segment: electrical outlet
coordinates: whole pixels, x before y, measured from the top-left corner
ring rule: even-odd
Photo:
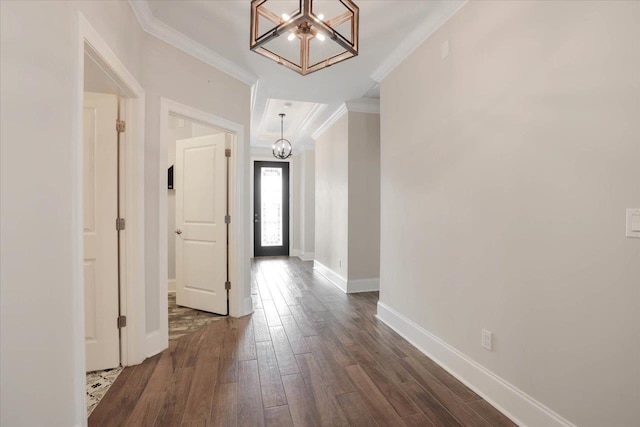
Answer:
[[[482,339],[481,343],[483,347],[489,351],[492,351],[492,332],[488,331],[489,330],[482,329]]]

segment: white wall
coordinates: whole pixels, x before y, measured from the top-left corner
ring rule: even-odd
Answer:
[[[583,426],[640,426],[640,240],[625,238],[625,209],[640,206],[640,2],[586,1],[544,2],[471,2],[427,40],[382,82],[381,302],[571,422]],[[481,327],[494,332],[494,351],[489,352],[480,347]],[[524,415],[508,398],[496,402],[517,417]],[[440,47],[448,39],[451,54],[443,60]],[[477,388],[485,387],[475,376],[462,377]]]
[[[82,12],[146,91],[145,207],[146,223],[146,331],[159,329],[158,252],[150,249],[158,248],[159,218],[159,166],[160,96],[166,97],[242,124],[249,130],[250,87],[142,32],[127,2],[4,2],[0,3],[1,145],[1,251],[2,257],[0,311],[0,396],[0,424],[10,426],[58,425],[63,426],[86,424],[86,407],[82,391],[85,381],[83,352],[77,350],[83,345],[83,298],[77,291],[81,286],[81,193],[77,155],[80,139],[77,133],[76,100],[80,99],[78,67],[84,56],[79,50],[78,11]],[[247,263],[243,283],[249,296],[249,271]],[[246,226],[242,240],[248,237],[249,216],[244,219]],[[244,197],[247,206],[249,190],[245,180]]]
[[[349,191],[348,210],[349,214],[348,225],[348,237],[349,241],[348,256],[349,263],[348,274],[348,280],[373,279],[377,281],[379,277],[380,262],[380,114],[348,113],[349,129],[348,152],[349,164],[348,179]]]
[[[302,159],[303,164],[302,192],[301,245],[301,255],[304,260],[312,260],[314,257],[315,243],[315,150],[308,149],[303,152]]]
[[[168,243],[168,277],[169,281],[168,288],[169,291],[175,291],[175,274],[176,270],[175,253],[175,233],[176,227],[175,223],[176,205],[176,189],[167,189],[168,199],[167,197],[168,204],[167,229]],[[183,120],[183,127],[178,126],[178,118],[170,116],[169,123],[169,138],[167,162],[167,169],[175,163],[176,152],[175,151],[177,140],[191,138],[192,136],[192,121]]]
[[[0,424],[6,426],[60,425],[65,426],[85,424],[86,410],[84,396],[76,393],[85,381],[84,358],[79,359],[77,350],[83,337],[82,295],[76,293],[81,280],[80,186],[74,157],[80,142],[75,114],[80,93],[78,65],[83,58],[79,51],[78,9],[82,10],[132,73],[139,74],[139,27],[126,2],[4,2],[0,3],[1,145],[1,232],[0,361]]]
[[[159,211],[166,208],[159,206],[159,173],[166,174],[166,169],[159,171],[159,150],[158,143],[160,136],[160,98],[163,97],[243,125],[247,134],[250,126],[250,87],[243,83],[145,33],[143,40],[142,60],[143,64],[142,84],[146,92],[146,124],[145,181],[148,188],[145,192],[146,232],[146,244],[148,248],[159,248]],[[146,330],[148,334],[158,330],[160,317],[157,311],[160,303],[158,254],[152,250],[146,250],[146,271],[147,309]],[[241,284],[245,289],[245,295],[250,295],[250,283],[248,259],[239,261],[244,265],[245,276]],[[239,237],[249,244],[249,213],[245,212],[244,225],[244,235]],[[249,182],[245,179],[243,191],[245,206],[249,206]],[[248,147],[245,147],[246,159],[240,163],[248,166]],[[238,172],[246,177],[250,174],[248,168]],[[232,310],[232,315],[238,315]]]
[[[316,191],[315,202],[315,260],[340,275],[343,279],[347,279],[348,271],[348,118],[345,114],[320,136],[316,141],[315,149],[316,165],[315,170],[316,174],[315,187]]]
[[[291,224],[290,249],[290,256],[299,256],[302,251],[303,240],[302,225],[302,217],[304,210],[303,202],[304,170],[304,154],[298,152],[291,157],[290,168],[290,210],[292,214],[290,220]]]
[[[315,215],[315,153],[313,149],[300,148],[292,158],[291,167],[292,191],[291,195],[292,211],[293,214],[292,219],[292,249],[291,254],[307,261],[313,260],[314,255]]]
[[[330,269],[329,278],[348,292],[378,289],[379,274],[380,186],[380,115],[348,111],[316,140],[316,209],[315,258],[321,264],[319,272],[325,267]]]

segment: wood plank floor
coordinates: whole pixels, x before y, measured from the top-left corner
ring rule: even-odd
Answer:
[[[225,318],[170,343],[169,349],[137,366],[126,368],[89,418],[89,426],[447,426],[514,426],[511,421],[385,325],[375,318],[378,294],[374,292],[346,295],[311,269],[313,264],[293,258],[262,258],[252,262],[252,294],[255,310],[252,315],[237,319]]]

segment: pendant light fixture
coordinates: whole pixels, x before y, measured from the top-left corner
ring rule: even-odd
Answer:
[[[278,159],[285,159],[289,158],[292,154],[292,145],[288,140],[284,138],[283,133],[283,122],[285,115],[284,113],[280,113],[279,115],[281,119],[281,138],[276,141],[273,145],[272,150],[273,156]]]
[[[304,75],[317,71],[358,55],[359,25],[359,7],[351,0],[287,0],[252,0],[251,7],[250,46],[251,50],[277,62],[292,70]]]

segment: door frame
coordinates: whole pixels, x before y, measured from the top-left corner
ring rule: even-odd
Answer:
[[[245,148],[248,144],[244,125],[237,123],[166,98],[161,97],[160,102],[159,183],[160,191],[159,202],[160,210],[158,255],[159,259],[160,311],[161,315],[160,324],[159,345],[168,348],[168,300],[161,295],[168,295],[168,251],[167,172],[169,133],[169,114],[175,115],[205,125],[214,127],[232,135],[232,151],[229,178],[231,224],[229,238],[229,271],[231,286],[229,299],[230,316],[237,317],[249,314],[253,311],[250,290],[246,289],[249,283],[249,259],[246,255],[247,239],[247,217],[244,186],[245,182]]]
[[[254,245],[255,238],[253,225],[254,199],[254,167],[256,161],[269,161],[289,163],[289,237],[289,246],[290,256],[297,256],[293,251],[293,231],[294,222],[293,185],[294,179],[299,179],[295,175],[295,169],[292,160],[293,156],[287,159],[277,159],[273,157],[270,149],[265,149],[253,147],[251,151],[249,171],[250,169],[250,195],[249,199],[250,219],[251,223],[250,228],[250,252],[251,258],[255,258]]]
[[[119,193],[121,211],[127,223],[126,229],[121,231],[120,248],[120,313],[127,316],[127,326],[121,330],[120,349],[122,366],[139,364],[145,359],[144,344],[145,318],[144,228],[144,137],[145,91],[82,13],[78,11],[78,27],[75,99],[74,104],[74,150],[72,154],[73,174],[75,185],[72,194],[74,257],[74,311],[75,339],[74,346],[76,374],[74,380],[78,401],[79,419],[86,419],[86,362],[84,325],[85,321],[83,265],[83,124],[84,68],[85,54],[89,56],[122,91],[121,105],[124,109],[124,116],[127,123],[127,131],[121,134],[122,144],[120,163],[121,179]]]
[[[292,187],[291,182],[291,169],[292,163],[285,161],[259,160],[253,160],[252,164],[253,174],[252,178],[253,182],[252,201],[253,211],[251,212],[253,223],[253,243],[253,251],[254,257],[256,257],[257,241],[255,233],[256,228],[255,215],[256,208],[255,203],[257,195],[259,194],[256,188],[256,179],[255,170],[258,163],[263,163],[276,165],[281,163],[286,165],[286,188],[283,187],[285,194],[283,194],[283,200],[287,214],[287,217],[283,229],[285,239],[282,240],[286,242],[287,252],[287,256],[291,256],[291,246],[292,238],[291,234],[292,228],[292,219],[291,215],[292,211],[291,200],[291,191]],[[273,256],[286,256],[284,255],[271,255]],[[285,170],[284,165],[281,169]],[[271,256],[269,255],[262,255],[265,256]],[[260,223],[262,222],[262,217]]]

